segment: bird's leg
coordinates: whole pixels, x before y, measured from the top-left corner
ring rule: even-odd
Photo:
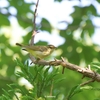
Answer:
[[[34,62],[38,63],[38,61],[42,60],[40,58],[36,58],[36,61]]]

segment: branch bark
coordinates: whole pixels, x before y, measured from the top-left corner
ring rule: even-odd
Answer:
[[[82,67],[68,62],[63,58],[61,58],[61,60],[54,59],[56,60],[52,61],[38,60],[38,61],[33,59],[31,55],[30,57],[31,59],[34,64],[45,65],[43,66],[48,65],[56,66],[60,65],[65,68],[75,71],[82,74],[83,76],[88,77],[92,79],[94,80],[92,81],[95,81],[100,82],[100,74],[93,71],[91,69]]]

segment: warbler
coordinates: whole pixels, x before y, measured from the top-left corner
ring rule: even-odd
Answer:
[[[30,45],[26,45],[17,43],[15,44],[23,48],[22,50],[24,50],[28,52],[36,58],[41,59],[45,58],[46,57],[52,53],[55,49],[56,47],[54,45],[40,46]]]

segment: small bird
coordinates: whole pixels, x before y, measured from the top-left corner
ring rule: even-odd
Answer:
[[[26,45],[17,43],[15,44],[23,48],[22,50],[24,50],[28,52],[35,57],[39,59],[42,59],[46,57],[52,53],[56,48],[54,45],[40,46],[36,46],[32,45],[34,46],[30,45]]]

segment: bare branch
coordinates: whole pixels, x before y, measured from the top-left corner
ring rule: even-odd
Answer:
[[[37,33],[35,30],[34,30],[32,34],[31,41],[30,40],[30,45],[34,45],[34,38]]]
[[[37,0],[36,9],[35,7],[34,17],[33,26],[33,30],[36,31],[36,22],[37,10],[38,5],[39,1],[40,0]]]
[[[93,80],[96,81],[100,82],[100,74],[95,72],[90,69],[78,66],[79,65],[72,64],[64,60],[57,60],[57,59],[53,61],[37,60],[39,61],[32,59],[32,57],[30,57],[33,63],[35,64],[44,65],[44,66],[47,65],[57,66],[60,65],[65,68],[78,72],[82,74],[83,76],[91,78],[92,80],[93,82]]]
[[[31,40],[30,45],[34,45],[34,40],[36,33],[37,35],[36,25],[36,21],[37,9],[39,1],[40,0],[37,0],[36,7],[34,13],[34,17],[33,26],[33,30]]]

